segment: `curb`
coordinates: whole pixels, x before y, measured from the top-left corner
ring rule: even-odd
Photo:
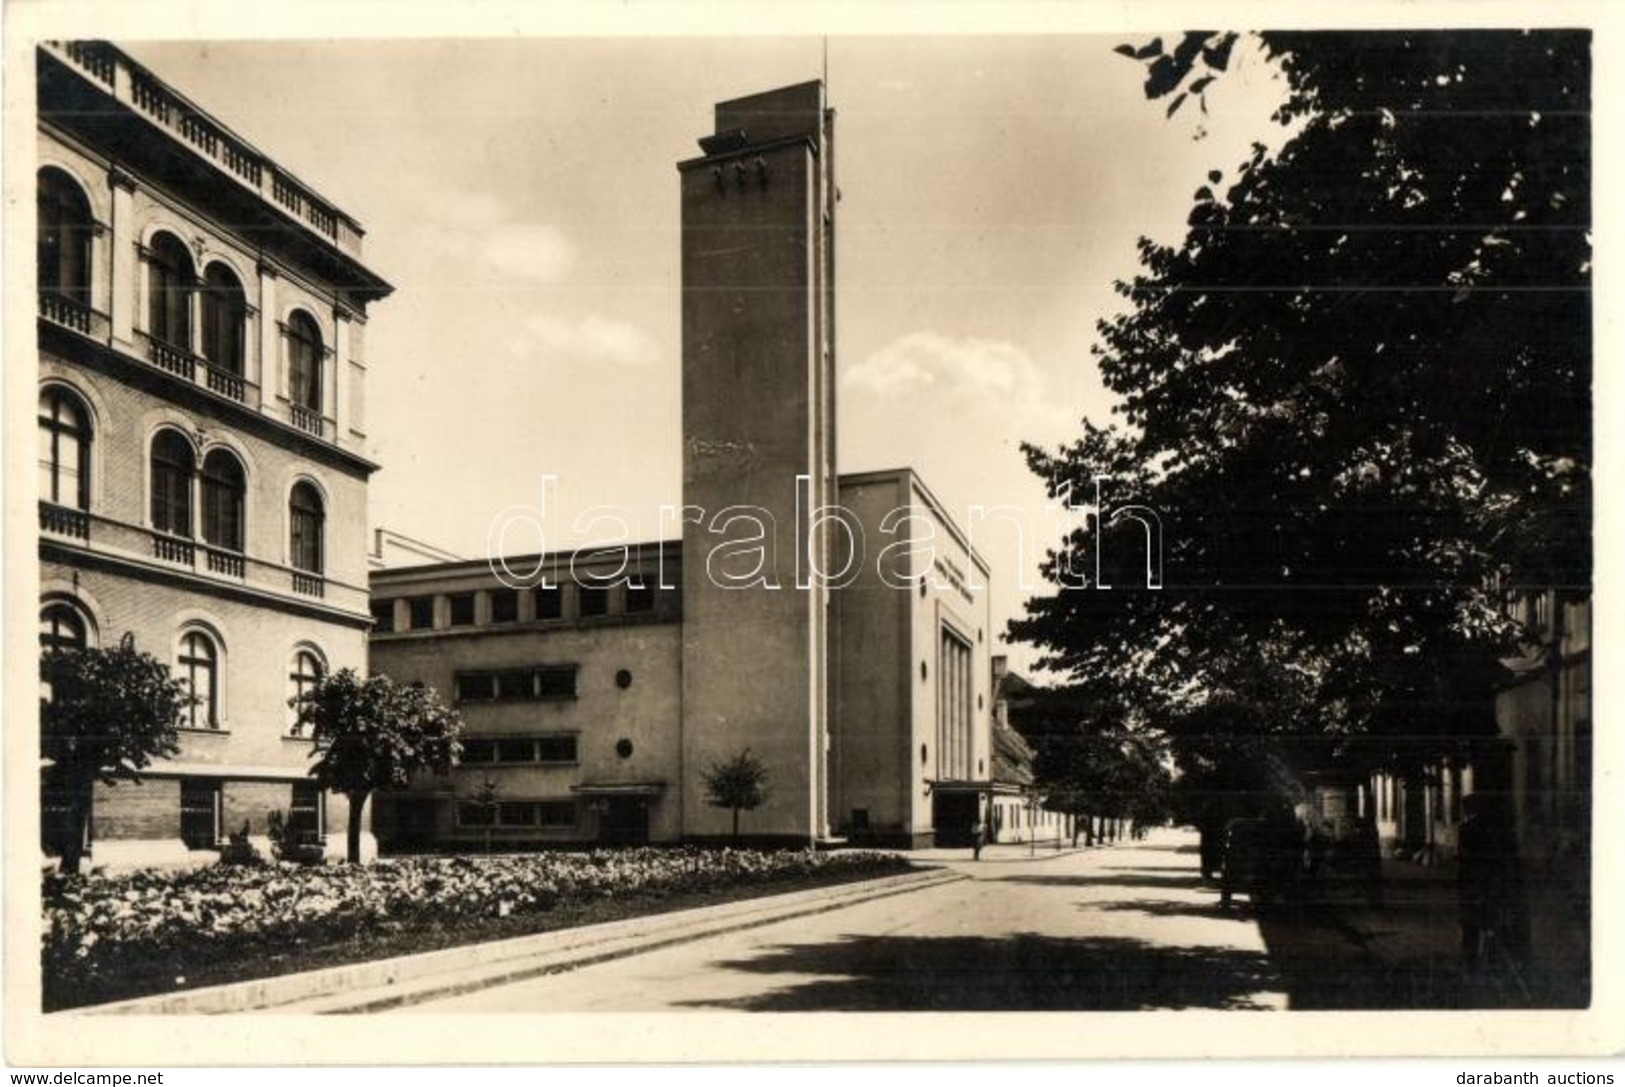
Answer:
[[[970,878],[942,868],[929,870],[735,902],[410,955],[66,1010],[55,1015],[217,1014],[256,1011],[284,1014],[324,1014],[373,1011],[403,1006],[624,957],[713,935],[755,927]]]

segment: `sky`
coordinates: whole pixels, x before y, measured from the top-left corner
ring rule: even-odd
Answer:
[[[366,262],[396,287],[368,316],[366,413],[371,455],[382,467],[370,484],[370,522],[472,558],[487,555],[489,528],[505,508],[538,506],[545,476],[558,478],[547,509],[550,548],[594,542],[571,523],[592,506],[620,507],[636,540],[659,536],[659,507],[681,503],[678,161],[696,156],[716,102],[826,75],[836,118],[838,469],[844,473],[911,465],[963,526],[976,506],[1019,510],[1020,536],[1002,514],[985,519],[975,541],[992,565],[993,628],[999,631],[1043,585],[1036,566],[1063,528],[1020,454],[1023,440],[1051,446],[1077,435],[1081,418],[1109,422],[1112,403],[1091,353],[1097,321],[1121,308],[1111,283],[1135,273],[1138,236],[1177,243],[1194,192],[1211,168],[1232,172],[1254,141],[1279,139],[1267,115],[1283,88],[1269,64],[1245,49],[1210,93],[1208,115],[1188,106],[1172,118],[1142,95],[1143,68],[1111,50],[1134,35],[552,38],[302,41],[119,41],[140,60],[364,226]],[[1000,643],[1018,669],[1035,664],[1032,647]],[[508,536],[510,553],[535,550],[535,537]]]

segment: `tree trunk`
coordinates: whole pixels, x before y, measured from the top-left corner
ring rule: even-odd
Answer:
[[[739,843],[739,829],[740,809],[736,806],[732,811],[732,843],[734,847],[738,847]]]
[[[346,794],[349,800],[349,811],[347,823],[347,861],[352,864],[361,864],[361,836],[364,808],[370,793]]]
[[[88,781],[72,787],[69,811],[68,832],[63,838],[59,870],[62,874],[75,875],[80,873],[84,854],[84,848],[92,806],[94,783]]]

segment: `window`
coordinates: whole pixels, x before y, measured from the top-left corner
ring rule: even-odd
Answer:
[[[937,719],[938,729],[937,751],[939,776],[951,779],[966,779],[970,777],[970,760],[972,727],[972,657],[970,644],[945,628],[941,630],[937,673],[938,691]]]
[[[494,675],[487,673],[458,673],[454,680],[454,689],[456,701],[460,702],[475,701],[488,701],[496,698],[496,680]]]
[[[537,620],[557,620],[563,617],[563,591],[561,586],[539,586],[534,591],[535,613]]]
[[[64,298],[87,308],[90,304],[90,281],[91,247],[95,226],[88,201],[83,192],[70,176],[58,169],[48,168],[40,171],[37,180],[37,257],[38,287],[41,293]]]
[[[221,840],[221,786],[218,780],[181,778],[180,785],[181,837],[188,849],[201,850],[215,848]]]
[[[244,549],[244,508],[245,476],[241,464],[233,454],[223,449],[215,449],[205,456],[202,475],[202,528],[204,541],[215,547],[240,552]]]
[[[511,623],[518,620],[518,613],[519,595],[517,590],[505,589],[490,592],[491,619],[492,623]]]
[[[422,629],[429,629],[433,627],[434,601],[433,596],[425,596],[408,599],[408,628],[413,630]]]
[[[572,665],[505,669],[496,671],[458,672],[453,679],[457,701],[519,701],[570,699],[576,698],[576,667]]]
[[[464,741],[463,748],[462,763],[487,763],[494,762],[496,758],[496,746],[494,741],[489,739],[469,739]]]
[[[40,611],[40,645],[42,650],[48,653],[69,652],[84,648],[89,644],[88,624],[83,616],[73,605],[60,601],[47,604]]]
[[[535,698],[535,686],[532,672],[528,670],[506,670],[496,674],[495,678],[497,686],[495,697],[506,700],[529,700]]]
[[[573,699],[577,696],[576,685],[576,669],[573,665],[539,669],[537,673],[538,689],[538,697],[545,699]]]
[[[628,585],[625,591],[625,609],[628,614],[648,613],[654,611],[655,599],[655,591],[652,585],[645,584],[641,586],[633,585]]]
[[[294,833],[296,841],[318,839],[325,835],[327,824],[325,806],[325,792],[311,782],[296,782],[292,784],[287,829]]]
[[[302,480],[294,486],[289,501],[290,533],[290,556],[292,565],[297,569],[313,573],[321,573],[323,569],[323,535],[324,513],[321,496],[314,486]]]
[[[202,299],[202,353],[213,368],[240,377],[244,372],[244,353],[246,318],[246,305],[242,289],[235,275],[222,264],[213,263],[205,270]]]
[[[59,386],[50,386],[42,391],[39,404],[39,439],[40,499],[51,503],[87,510],[90,504],[89,455],[92,437],[88,411],[76,396]]]
[[[457,804],[457,821],[459,826],[477,828],[489,827],[495,825],[496,806],[482,803],[464,801]]]
[[[205,633],[193,630],[182,637],[179,659],[179,677],[195,700],[182,712],[181,727],[197,729],[214,729],[219,727],[219,690],[216,645]]]
[[[370,610],[374,621],[373,633],[388,633],[394,630],[394,600],[384,600],[371,602]]]
[[[191,349],[191,300],[195,285],[195,276],[190,255],[185,245],[170,233],[160,233],[154,239],[149,258],[149,334],[156,340],[185,352]]]
[[[319,414],[322,410],[322,364],[324,351],[321,333],[314,320],[306,314],[296,312],[291,317],[287,326],[289,361],[289,397],[295,405]]]
[[[475,624],[475,597],[473,593],[452,594],[448,599],[449,607],[449,625],[454,626],[470,626]]]
[[[537,742],[537,761],[544,763],[574,763],[578,761],[577,748],[577,737],[573,734],[543,736]]]
[[[609,589],[600,586],[579,585],[578,590],[578,598],[581,618],[603,617],[609,613]]]
[[[157,531],[188,538],[192,537],[191,496],[195,457],[191,443],[177,431],[164,428],[154,438],[151,456],[151,507],[152,527]]]
[[[573,828],[576,824],[576,805],[574,801],[544,801],[536,804],[538,825],[544,828],[555,829]]]
[[[288,697],[293,704],[288,708],[288,729],[290,735],[299,736],[303,734],[303,727],[299,720],[299,706],[297,701],[313,690],[325,675],[325,665],[316,653],[308,649],[296,650],[290,669]]]
[[[530,739],[498,739],[496,743],[496,761],[508,763],[527,763],[535,761],[535,742]]]

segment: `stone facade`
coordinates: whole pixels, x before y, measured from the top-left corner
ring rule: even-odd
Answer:
[[[42,642],[59,648],[114,643],[127,636],[188,680],[200,701],[186,722],[180,755],[154,765],[144,783],[99,787],[93,803],[91,857],[95,866],[205,862],[227,834],[243,828],[262,838],[270,811],[307,813],[319,831],[345,823],[345,801],[316,797],[307,783],[310,742],[291,734],[290,694],[314,673],[366,665],[367,572],[365,423],[362,412],[366,307],[391,289],[360,262],[360,226],[121,51],[106,43],[68,42],[38,48],[40,524]],[[41,839],[49,853],[54,829],[47,803]]]

